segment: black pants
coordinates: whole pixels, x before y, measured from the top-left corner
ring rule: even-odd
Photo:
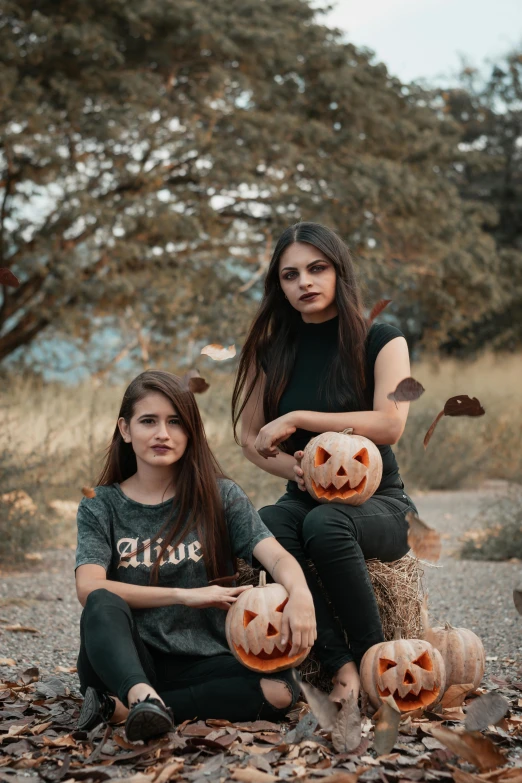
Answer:
[[[208,657],[171,656],[154,650],[140,639],[131,609],[122,598],[105,589],[97,589],[89,594],[81,619],[81,646],[77,664],[81,691],[84,695],[88,686],[116,695],[128,707],[127,695],[130,688],[137,683],[147,683],[156,689],[166,704],[172,707],[176,723],[189,719],[223,718],[233,721],[250,721],[259,718],[275,721],[280,721],[296,702],[299,692],[288,671],[272,674],[258,674],[245,668],[229,653]],[[279,709],[268,703],[260,685],[261,678],[285,682],[292,697],[292,703],[287,707]]]
[[[297,559],[303,569],[314,600],[318,635],[314,651],[327,672],[332,675],[345,663],[354,660],[358,666],[367,648],[383,640],[382,626],[374,593],[365,560],[375,558],[387,563],[400,558],[408,552],[406,512],[417,509],[402,488],[391,488],[374,495],[359,507],[336,503],[319,504],[306,492],[299,490],[294,482],[289,482],[286,493],[273,505],[264,507],[259,511],[261,518],[283,547]],[[310,560],[313,564],[332,605],[331,607],[309,566]]]

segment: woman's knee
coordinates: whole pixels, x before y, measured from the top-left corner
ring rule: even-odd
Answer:
[[[273,679],[263,679],[260,680],[260,685],[264,696],[271,706],[277,709],[284,709],[291,706],[293,699],[293,695],[291,689],[284,681],[280,681]]]
[[[121,597],[105,588],[97,588],[89,593],[85,605],[84,611],[88,616],[97,615],[104,612],[109,608],[116,608],[124,611],[130,613],[130,609],[127,603]]]
[[[283,535],[288,525],[292,527],[292,520],[287,510],[277,505],[269,505],[261,508],[258,512],[263,522],[273,535],[277,538],[281,535]]]
[[[314,508],[308,513],[303,522],[302,535],[303,544],[307,554],[324,549],[330,549],[342,535],[343,546],[347,546],[351,540],[355,546],[357,542],[355,526],[347,513],[340,511],[330,504],[323,504]]]

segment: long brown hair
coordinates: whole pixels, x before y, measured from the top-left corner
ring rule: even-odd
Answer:
[[[263,403],[264,418],[267,423],[277,418],[279,402],[289,380],[296,358],[298,325],[302,315],[285,299],[279,280],[279,264],[281,256],[290,245],[296,242],[307,243],[317,248],[331,261],[336,273],[336,301],[339,317],[339,349],[332,362],[324,384],[329,398],[344,407],[355,402],[363,408],[369,404],[365,394],[365,342],[367,335],[367,327],[363,312],[363,304],[350,253],[346,245],[334,231],[320,224],[309,222],[301,222],[287,228],[277,242],[270,262],[265,280],[264,295],[241,354],[232,399],[232,415],[235,439],[238,444],[237,426],[242,413],[264,366],[266,367],[266,380]],[[352,389],[352,396],[346,391]],[[285,449],[284,443],[278,447]]]
[[[188,439],[186,450],[182,457],[173,467],[173,472],[176,476],[176,493],[170,513],[164,525],[156,535],[156,540],[164,534],[160,551],[151,571],[151,582],[156,584],[161,559],[169,546],[176,547],[188,533],[195,529],[202,548],[208,579],[214,579],[230,574],[230,565],[233,561],[224,510],[216,479],[225,477],[208,444],[199,410],[194,395],[180,378],[170,373],[156,370],[149,370],[136,377],[126,389],[118,416],[130,422],[137,403],[150,393],[161,393],[169,400],[176,411]],[[121,483],[136,473],[137,463],[132,444],[124,442],[117,423],[97,485],[104,486]]]

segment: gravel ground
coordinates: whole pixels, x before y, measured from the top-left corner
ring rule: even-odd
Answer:
[[[443,555],[439,567],[426,567],[425,580],[429,593],[430,614],[434,624],[448,622],[470,628],[483,639],[488,660],[486,673],[515,678],[522,665],[522,622],[513,605],[512,590],[517,583],[522,583],[520,563],[505,563],[458,560],[455,555],[459,536],[472,526],[471,522],[484,498],[492,501],[501,488],[491,487],[479,491],[431,492],[415,495],[415,500],[421,517],[444,535]],[[80,607],[75,594],[73,572],[74,552],[69,549],[57,550],[43,550],[41,561],[30,561],[23,571],[0,573],[0,658],[13,658],[17,666],[0,666],[0,677],[6,679],[30,666],[38,666],[42,679],[59,676],[74,691],[78,691],[77,675],[56,671],[56,667],[74,667],[78,648]],[[17,624],[34,628],[38,633],[7,631],[6,626]]]

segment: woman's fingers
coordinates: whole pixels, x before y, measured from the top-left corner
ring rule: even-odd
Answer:
[[[301,644],[302,640],[302,635],[301,631],[297,631],[292,634],[292,647],[289,654],[290,657],[297,655],[298,653],[302,652],[302,648]]]

